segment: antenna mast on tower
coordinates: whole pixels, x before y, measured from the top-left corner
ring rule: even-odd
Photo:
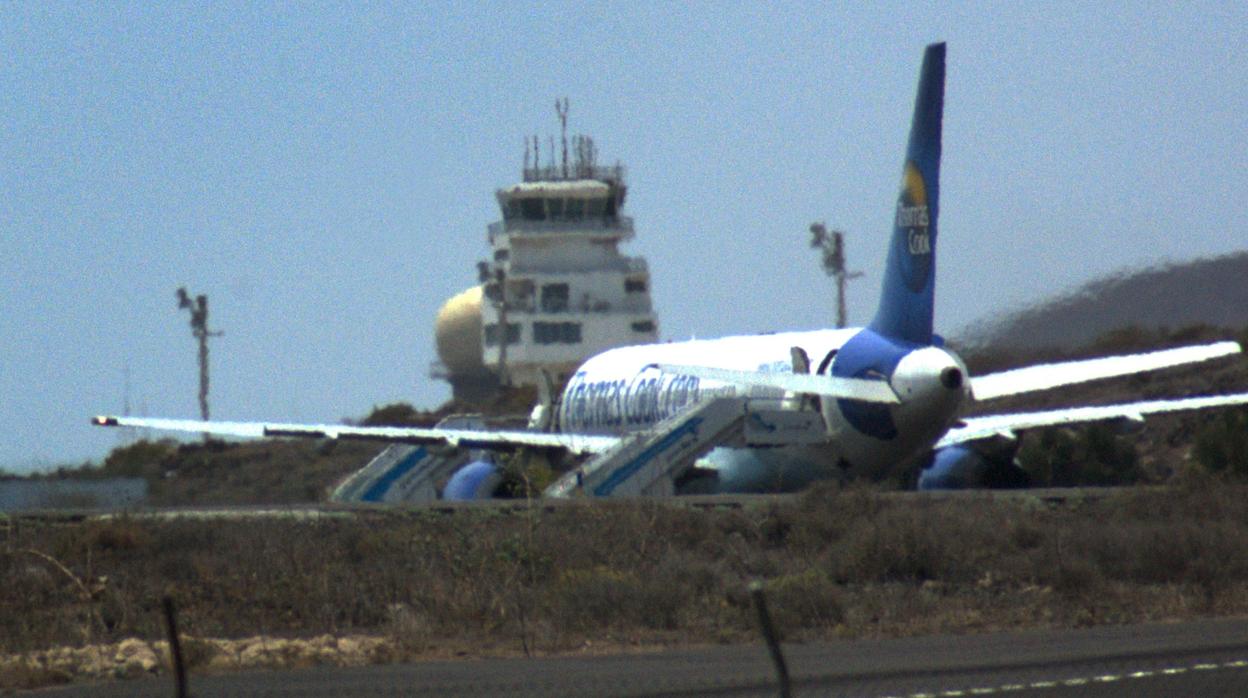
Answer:
[[[562,166],[562,178],[567,179],[569,175],[568,164],[567,118],[568,112],[568,99],[565,95],[561,102],[558,98],[555,103],[555,108],[561,124]]]

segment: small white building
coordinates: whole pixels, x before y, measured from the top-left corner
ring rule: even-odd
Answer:
[[[435,366],[434,376],[450,380],[457,396],[476,392],[485,375],[515,385],[537,385],[542,369],[562,383],[585,358],[612,347],[657,341],[659,327],[651,304],[649,271],[644,259],[622,255],[618,246],[634,236],[633,220],[622,213],[627,190],[622,166],[598,167],[590,138],[576,138],[574,163],[567,163],[566,146],[562,166],[530,164],[527,152],[522,182],[495,192],[503,218],[487,228],[493,259],[479,264],[480,290],[471,289],[448,302],[439,313],[437,335],[441,366]]]

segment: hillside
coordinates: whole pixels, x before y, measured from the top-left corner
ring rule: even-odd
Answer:
[[[996,350],[1013,351],[1042,348],[1067,350],[1092,343],[1109,331],[1131,326],[1153,331],[1163,328],[1181,328],[1199,324],[1235,328],[1248,326],[1248,251],[1226,256],[1125,272],[1089,283],[1071,292],[1018,312],[991,318],[974,325],[959,338],[959,344],[970,347],[990,347]]]

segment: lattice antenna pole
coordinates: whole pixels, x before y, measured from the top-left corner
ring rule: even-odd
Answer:
[[[131,407],[131,402],[132,385],[130,364],[126,362],[123,367],[123,415],[127,416],[132,416]],[[136,440],[135,436],[136,432],[133,427],[127,427],[119,430],[118,441],[120,445],[125,446],[133,444]]]
[[[561,100],[557,99],[555,103],[555,108],[561,124],[562,164],[562,175],[563,179],[568,179],[569,175],[568,162],[567,119],[568,111],[568,100],[566,96]]]
[[[210,421],[209,401],[208,338],[222,336],[224,332],[208,330],[208,308],[207,295],[197,295],[193,301],[183,286],[177,290],[178,309],[186,309],[190,312],[192,333],[198,342],[198,352],[200,384],[198,397],[202,421]],[[210,438],[206,432],[204,436],[205,442]]]

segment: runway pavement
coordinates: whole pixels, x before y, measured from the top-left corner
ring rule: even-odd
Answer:
[[[851,696],[913,698],[958,698],[974,696],[1248,696],[1248,620],[1234,619],[1078,630],[834,642],[784,646],[796,696]],[[289,671],[191,677],[192,696],[487,696],[779,696],[767,651],[761,641],[757,645],[716,647],[619,655],[523,659],[440,661],[361,668],[321,668]],[[103,696],[172,696],[175,690],[169,677],[37,691],[39,698]]]

